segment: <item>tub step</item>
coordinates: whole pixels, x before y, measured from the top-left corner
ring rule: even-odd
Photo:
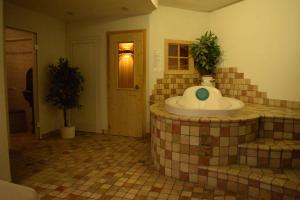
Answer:
[[[198,166],[199,180],[199,184],[207,185],[215,187],[235,193],[240,199],[300,199],[300,174],[298,169],[286,169],[282,170],[274,169],[257,168],[244,165],[231,165],[227,166]]]
[[[300,140],[277,140],[261,138],[256,140],[256,141],[238,145],[238,160],[239,164],[243,164],[256,167],[271,168],[277,169],[281,168],[300,168]]]

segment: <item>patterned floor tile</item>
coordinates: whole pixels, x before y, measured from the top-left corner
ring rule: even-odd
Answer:
[[[13,180],[14,182],[34,188],[39,194],[42,200],[55,199],[84,200],[116,200],[121,199],[128,200],[132,199],[137,200],[163,199],[178,200],[215,199],[236,199],[235,196],[228,194],[221,190],[181,181],[160,175],[152,165],[150,154],[150,146],[149,139],[141,139],[117,136],[95,134],[79,133],[74,140],[63,140],[57,137],[49,138],[42,140],[35,139],[29,134],[14,134],[11,138],[11,160]]]

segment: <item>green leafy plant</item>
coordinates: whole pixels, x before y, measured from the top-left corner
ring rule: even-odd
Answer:
[[[204,75],[208,75],[213,73],[215,69],[221,58],[221,52],[220,47],[218,44],[218,39],[216,35],[210,31],[209,31],[199,38],[193,43],[191,45],[191,53],[194,59],[194,65],[200,74]]]
[[[50,86],[46,100],[63,111],[64,119],[64,127],[70,126],[67,119],[67,110],[74,108],[80,108],[81,106],[79,100],[80,95],[83,90],[83,85],[84,79],[81,73],[77,67],[71,67],[67,59],[60,58],[57,65],[49,65]]]

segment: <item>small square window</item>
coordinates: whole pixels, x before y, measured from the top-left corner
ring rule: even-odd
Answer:
[[[169,47],[169,56],[172,56],[177,57],[178,55],[178,45],[176,44],[170,44]]]
[[[168,67],[169,69],[176,70],[178,69],[178,59],[176,58],[168,58],[168,64],[169,62]]]
[[[190,54],[189,49],[189,45],[192,43],[187,41],[171,40],[165,40],[165,65],[166,65],[165,69],[165,73],[168,74],[190,74],[195,73],[193,62],[193,60]]]
[[[189,62],[188,58],[180,58],[180,70],[188,70],[189,68]]]
[[[188,57],[189,55],[189,46],[187,45],[180,45],[180,57]]]

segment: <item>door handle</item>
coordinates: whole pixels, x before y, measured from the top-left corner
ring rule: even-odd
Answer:
[[[135,89],[138,90],[139,89],[139,85],[135,85]]]

